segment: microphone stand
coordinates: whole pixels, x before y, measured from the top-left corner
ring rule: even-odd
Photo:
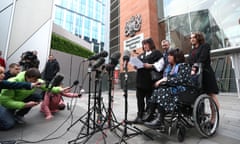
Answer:
[[[108,78],[109,83],[109,87],[108,94],[109,98],[108,103],[108,110],[107,114],[108,120],[108,128],[111,128],[112,126],[112,122],[117,122],[115,114],[113,113],[112,106],[113,98],[112,94],[113,86],[112,87],[113,83],[113,74],[114,66],[112,65],[111,64],[107,70],[108,70],[109,80]]]
[[[128,143],[125,141],[131,138],[140,134],[143,134],[148,137],[152,140],[153,140],[153,138],[145,133],[140,129],[135,126],[132,127],[134,128],[128,127],[128,123],[129,124],[131,125],[130,121],[129,123],[127,118],[128,110],[128,66],[127,68],[129,59],[124,59],[124,91],[125,105],[124,118],[123,123],[122,123],[124,128],[123,131],[122,136],[119,142],[118,143],[118,144],[123,143],[121,142]],[[134,132],[132,133],[128,133],[127,129],[128,129],[132,131]]]
[[[105,123],[107,118],[105,117],[104,117],[103,111],[101,110],[104,110],[105,114],[106,117],[107,113],[107,111],[103,101],[102,94],[101,96],[102,90],[102,79],[104,72],[99,78],[99,82],[98,80],[99,86],[97,100],[97,107],[96,105],[97,111],[97,125],[102,127]],[[103,66],[102,68],[102,72],[104,70],[105,66]]]
[[[73,142],[75,144],[78,140],[83,138],[88,137],[86,141],[83,143],[86,143],[89,138],[90,138],[92,134],[90,136],[90,124],[91,112],[92,114],[90,105],[91,101],[91,83],[92,79],[91,75],[92,71],[92,64],[93,63],[89,62],[88,69],[88,77],[89,81],[88,96],[88,111],[84,114],[77,120],[72,124],[71,123],[70,127],[66,130],[69,131],[71,127],[75,125],[78,121],[80,121],[84,124],[83,125],[77,137],[77,138],[74,139],[68,142],[68,144],[71,144]],[[82,133],[82,132],[85,128],[87,125],[87,129],[86,133]],[[81,120],[87,115],[87,117],[86,121]],[[79,136],[82,135],[84,136]]]
[[[123,135],[127,135],[127,121],[128,107],[128,69],[127,67],[128,61],[126,61],[124,67],[124,91],[125,105],[125,113],[124,117],[125,115],[124,120],[124,131]]]
[[[101,108],[101,97],[100,93],[98,96],[100,97],[97,97],[97,90],[99,85],[98,85],[100,82],[99,93],[101,92],[101,71],[96,69],[93,70],[96,72],[95,77],[94,98],[94,102],[92,107],[90,106],[91,94],[91,79],[92,81],[91,75],[92,69],[92,65],[90,64],[88,69],[89,81],[88,101],[88,111],[75,122],[74,122],[72,126],[76,124],[77,121],[81,121],[83,123],[83,127],[82,127],[80,132],[77,137],[73,140],[72,140],[67,143],[71,143],[73,142],[75,144],[78,140],[86,137],[86,139],[81,143],[86,143],[95,133],[101,131],[102,135],[103,133],[103,138],[107,137],[107,136],[103,131],[103,124],[99,124],[98,121],[98,116],[102,117]],[[86,134],[82,133],[82,132],[87,125],[87,130]],[[86,121],[81,120],[82,118],[86,116],[87,114],[87,118]],[[90,122],[92,122],[92,127],[90,126]],[[90,129],[91,127],[92,131],[90,133]],[[97,107],[97,103],[98,105],[100,107]],[[91,119],[91,115],[92,117],[94,119]],[[84,136],[79,136],[82,134]],[[103,108],[105,108],[104,105]],[[97,114],[99,115],[96,115]]]
[[[96,127],[97,126],[100,130],[104,129],[102,127],[104,123],[102,123],[103,116],[102,109],[102,107],[105,111],[106,112],[104,104],[102,101],[101,93],[103,91],[101,90],[102,84],[102,77],[101,72],[100,70],[96,70],[95,83],[95,87],[94,100],[94,104],[93,108],[94,112],[94,118],[93,116],[94,120],[93,119],[94,123],[93,128],[95,131]],[[98,94],[97,96],[97,92],[98,90]],[[101,103],[102,102],[102,105]]]
[[[113,112],[112,107],[113,99],[112,90],[114,89],[113,86],[113,72],[115,65],[113,64],[109,64],[106,68],[106,69],[108,73],[108,81],[109,85],[108,96],[108,108],[105,121],[104,122],[108,121],[107,122],[108,125],[107,128],[109,128],[111,132],[120,125],[121,125],[117,120],[117,119],[114,113]],[[114,133],[116,136],[120,137],[115,131]],[[113,126],[113,124],[114,124],[116,123],[118,124]],[[121,130],[120,127],[119,130]]]

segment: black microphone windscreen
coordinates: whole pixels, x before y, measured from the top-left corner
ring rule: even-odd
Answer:
[[[105,60],[103,57],[101,57],[96,61],[95,62],[92,67],[93,70],[99,67],[103,64],[104,64]]]
[[[57,73],[56,75],[51,81],[49,85],[50,90],[51,89],[55,86],[59,86],[64,78],[64,75],[60,73]]]
[[[129,52],[131,51],[125,50],[123,54],[123,60],[125,61],[129,61],[131,53]]]
[[[103,51],[99,54],[101,54],[101,57],[107,57],[108,56],[108,52],[107,51]]]
[[[70,88],[71,88],[79,84],[79,81],[77,80],[75,80]]]
[[[135,48],[132,52],[133,52],[133,53],[138,55],[139,54],[136,50]]]
[[[78,79],[77,81],[76,79],[73,83],[73,85],[78,85],[79,83]]]
[[[89,57],[87,60],[96,60],[101,57],[107,57],[108,56],[108,52],[107,51],[103,51],[99,53]]]
[[[109,62],[115,66],[119,63],[119,60],[121,56],[120,52],[116,51],[118,52],[115,52],[111,55],[110,60],[112,62]]]
[[[121,53],[117,51],[118,52],[114,52],[111,56],[110,58],[113,59],[117,60],[121,57]]]

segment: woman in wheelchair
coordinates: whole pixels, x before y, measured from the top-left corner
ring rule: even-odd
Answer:
[[[158,113],[156,118],[148,122],[143,123],[150,128],[160,128],[160,129],[164,127],[164,115],[167,113],[171,113],[176,107],[176,103],[178,100],[178,92],[182,92],[187,90],[187,85],[193,85],[190,73],[191,69],[190,65],[185,63],[185,58],[183,52],[178,49],[173,49],[169,51],[168,60],[169,63],[164,72],[164,74],[163,78],[157,81],[154,85],[156,88],[153,92],[152,96],[151,97],[151,114],[149,115],[153,115],[155,111],[155,106],[157,107]]]

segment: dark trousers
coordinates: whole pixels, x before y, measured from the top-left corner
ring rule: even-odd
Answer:
[[[41,94],[37,93],[34,93],[32,94],[28,97],[23,100],[25,103],[28,102],[32,101],[39,102],[43,99],[42,98]],[[28,108],[24,108],[17,111],[16,110],[16,115],[20,116],[24,116],[26,114],[30,111],[32,107]]]
[[[152,89],[146,90],[139,88],[137,88],[136,94],[137,100],[138,116],[138,117],[142,118],[145,111],[145,105],[146,107],[146,109],[150,106],[148,105],[150,100],[150,98],[152,94]],[[146,101],[146,105],[145,102],[145,100]],[[145,99],[146,97],[146,100]]]

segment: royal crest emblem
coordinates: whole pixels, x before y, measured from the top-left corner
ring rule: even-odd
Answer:
[[[125,36],[128,37],[128,36],[133,37],[137,31],[140,31],[141,27],[142,20],[141,15],[135,15],[137,16],[132,16],[129,21],[126,22],[125,29]]]

